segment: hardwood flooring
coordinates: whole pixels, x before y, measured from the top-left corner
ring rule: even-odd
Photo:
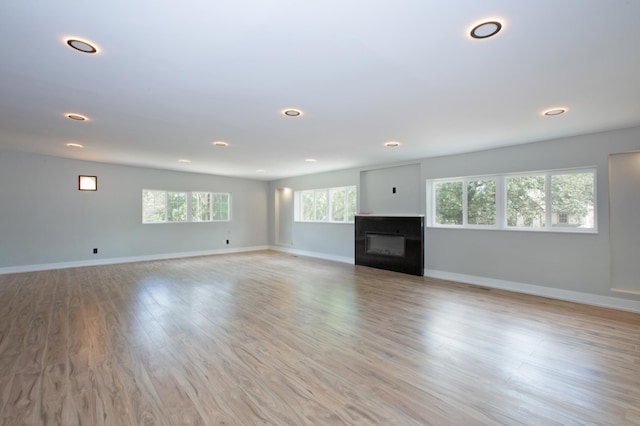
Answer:
[[[556,425],[640,425],[640,315],[558,301],[268,251],[195,258],[47,271],[0,276],[0,425],[244,425],[263,424],[286,425],[491,425],[495,424]]]

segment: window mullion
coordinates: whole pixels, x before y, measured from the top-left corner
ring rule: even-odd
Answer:
[[[186,200],[187,204],[186,209],[186,218],[187,222],[191,222],[192,220],[192,192],[187,192],[186,195]]]
[[[313,201],[314,199],[313,206],[313,221],[317,221],[317,191],[314,190],[313,193]]]
[[[432,181],[432,215],[432,220],[434,225],[438,225],[439,224],[438,217],[438,209],[439,207],[437,193],[438,186],[438,182],[434,181],[433,183]]]
[[[348,221],[349,212],[348,205],[349,203],[348,198],[348,192],[347,188],[345,188],[343,189],[344,193],[344,210],[343,221],[346,222]]]

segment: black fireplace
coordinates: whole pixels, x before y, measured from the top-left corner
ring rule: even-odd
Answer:
[[[357,215],[355,219],[355,264],[411,274],[420,276],[424,275],[424,216],[387,216]]]

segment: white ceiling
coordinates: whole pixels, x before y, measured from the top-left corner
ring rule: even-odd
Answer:
[[[640,124],[640,0],[482,0],[338,0],[295,1],[273,0],[115,0],[96,2],[61,0],[4,0],[0,2],[0,147],[69,158],[269,180],[276,178],[493,148]],[[502,18],[505,28],[494,38],[476,41],[467,36],[471,25],[485,18]],[[81,54],[65,45],[65,35],[91,40],[101,49],[98,55]],[[540,112],[556,106],[568,106],[568,114],[545,118]],[[290,119],[280,114],[284,108],[300,108],[305,115]],[[66,112],[85,114],[91,121],[76,122],[63,118]],[[230,143],[227,148],[216,148],[210,143],[219,139]],[[390,139],[402,142],[393,150],[382,145]],[[81,143],[84,149],[66,148],[68,142]],[[177,162],[181,158],[192,160],[188,165]]]

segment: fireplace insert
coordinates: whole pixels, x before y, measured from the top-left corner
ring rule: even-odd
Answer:
[[[421,276],[424,274],[424,216],[386,216],[358,215],[355,219],[355,264]]]

